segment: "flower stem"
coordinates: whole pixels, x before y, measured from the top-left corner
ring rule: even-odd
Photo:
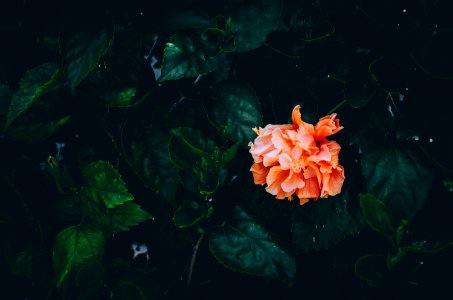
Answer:
[[[343,100],[330,110],[328,110],[330,111],[326,114],[329,115],[333,113],[343,106],[343,105],[347,103],[347,100]]]

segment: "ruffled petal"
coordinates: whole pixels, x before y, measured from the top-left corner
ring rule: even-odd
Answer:
[[[294,193],[296,189],[305,187],[305,182],[301,173],[295,173],[291,171],[288,177],[282,182],[281,186],[283,191],[287,193]]]
[[[321,197],[323,198],[327,198],[329,196],[333,196],[339,194],[343,185],[345,179],[344,172],[344,168],[341,166],[337,166],[334,170],[333,168],[331,173],[326,173],[322,174],[323,180],[323,185],[321,193]]]
[[[311,178],[305,180],[305,185],[304,187],[297,190],[296,193],[299,199],[310,198],[318,199],[320,193],[320,189],[317,178],[315,176]]]
[[[278,160],[280,165],[283,170],[289,170],[291,168],[291,164],[292,160],[290,156],[286,153],[284,153],[279,156],[279,160]]]
[[[268,172],[269,174],[269,169],[265,167],[264,167],[262,163],[254,163],[251,168],[250,171],[252,171],[253,176],[255,185],[256,184],[263,185],[266,183],[266,179]]]
[[[336,118],[336,114],[335,113],[328,116],[324,117],[319,120],[315,127],[314,138],[318,141],[322,140],[323,139],[328,136],[332,135],[344,128],[338,124],[340,120]]]

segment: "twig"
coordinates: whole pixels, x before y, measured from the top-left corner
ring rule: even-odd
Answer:
[[[189,289],[192,277],[194,266],[198,252],[200,246],[205,235],[205,233],[202,233],[198,239],[196,243],[193,248],[189,269],[187,277],[186,286],[187,290]]]

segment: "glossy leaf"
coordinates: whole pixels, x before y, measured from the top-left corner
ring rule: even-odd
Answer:
[[[266,39],[267,35],[276,29],[282,10],[282,0],[254,0],[252,1],[247,1],[235,2],[226,8],[223,14],[228,17],[231,17],[232,21],[233,31],[235,36],[236,52],[242,52],[249,51],[260,47]]]
[[[297,253],[304,253],[328,249],[348,236],[358,233],[362,226],[363,222],[358,205],[352,202],[346,192],[337,196],[324,199],[321,198],[316,201],[311,201],[301,206],[299,205],[293,207],[292,216],[292,230],[293,241]]]
[[[86,197],[95,203],[102,203],[108,208],[112,208],[134,199],[134,196],[129,193],[125,183],[116,169],[106,161],[96,161],[89,164],[83,171],[83,175],[85,183],[84,188]]]
[[[385,203],[370,194],[360,194],[360,204],[365,219],[370,227],[377,232],[389,238],[395,234],[395,223],[391,212],[385,204]]]
[[[56,283],[57,287],[60,287],[71,273],[85,266],[101,260],[104,250],[104,237],[102,232],[94,227],[87,225],[77,225],[68,227],[59,232],[56,238],[54,247],[53,262],[56,275]]]
[[[152,218],[151,214],[150,214],[135,203],[129,202],[122,205],[108,210],[106,214],[101,218],[100,223],[113,232],[122,231],[128,231],[129,227],[138,225],[143,222]]]
[[[100,60],[108,51],[113,41],[113,28],[106,28],[87,28],[76,33],[67,41],[63,43],[62,48],[63,62],[68,82],[72,93],[74,94],[75,89],[86,76],[98,65]]]
[[[247,85],[241,82],[228,81],[221,83],[214,88],[211,99],[205,103],[205,105],[210,121],[216,126],[219,131],[235,142],[238,142],[242,147],[247,147],[248,143],[253,140],[256,136],[252,129],[262,125],[262,118],[261,107],[259,99],[255,92]]]
[[[197,201],[191,200],[185,200],[175,212],[173,218],[174,223],[177,227],[182,228],[189,227],[195,224],[209,216],[211,209],[206,203],[201,203]]]
[[[404,218],[410,220],[422,206],[427,197],[433,178],[431,172],[426,169],[420,162],[418,158],[406,147],[397,145],[381,146],[371,144],[367,146],[362,146],[363,153],[361,161],[364,176],[366,181],[367,191],[385,202],[398,220]]]
[[[174,80],[182,78],[191,78],[206,74],[213,71],[217,70],[220,62],[225,59],[224,56],[211,46],[201,42],[201,41],[198,37],[191,35],[175,34],[170,38],[165,47],[162,63],[161,76],[158,80],[161,82],[169,80]]]
[[[13,121],[26,111],[42,96],[58,86],[59,82],[59,70],[57,65],[52,63],[45,63],[47,64],[40,65],[32,69],[28,70],[26,74],[21,78],[18,91],[13,94],[10,103],[6,122],[5,129],[9,127]]]
[[[209,247],[211,252],[221,264],[235,271],[246,273],[251,275],[262,276],[280,280],[289,284],[293,281],[296,270],[295,258],[288,250],[281,246],[271,233],[251,215],[236,205],[231,220],[218,229],[212,232],[209,239]]]

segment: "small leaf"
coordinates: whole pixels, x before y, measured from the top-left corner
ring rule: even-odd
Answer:
[[[5,129],[9,127],[13,121],[32,106],[41,96],[55,88],[59,82],[59,70],[57,65],[52,63],[47,63],[28,70],[27,72],[21,79],[19,85],[19,90],[13,94],[9,108],[6,122]]]
[[[393,217],[391,212],[385,204],[385,203],[370,194],[360,194],[360,204],[365,219],[370,227],[377,232],[389,238],[395,234],[395,226]]]
[[[361,162],[368,192],[374,195],[385,202],[396,218],[397,221],[403,219],[410,220],[422,206],[427,197],[433,178],[431,172],[424,167],[410,150],[402,145],[391,145],[382,146],[373,144],[363,140],[360,145],[363,152]]]
[[[282,10],[282,0],[254,0],[252,1],[247,1],[235,2],[227,7],[223,15],[231,17],[233,30],[235,36],[236,50],[238,52],[243,52],[255,49],[261,46],[266,39],[267,35],[276,29]]]
[[[141,208],[139,204],[129,202],[117,207],[108,210],[107,214],[106,214],[101,218],[100,223],[105,225],[109,230],[114,232],[119,231],[128,231],[129,227],[137,225],[147,220],[152,219],[152,216],[146,211]]]
[[[85,194],[89,199],[95,203],[103,203],[108,208],[112,208],[125,202],[133,200],[134,196],[129,193],[125,183],[116,169],[107,162],[103,161],[96,161],[91,163],[84,169],[83,174],[84,180],[86,184],[84,185]]]
[[[382,285],[387,281],[387,277],[389,272],[386,266],[386,260],[385,256],[381,255],[366,255],[361,257],[356,261],[355,266],[355,272],[357,276],[361,279],[365,281],[371,286],[377,287]]]
[[[23,122],[19,125],[14,125],[10,127],[8,133],[13,137],[19,140],[25,141],[33,143],[45,140],[53,134],[70,120],[70,116],[66,116],[62,118],[54,121],[45,122],[47,121],[32,123],[34,122]]]
[[[232,219],[220,228],[211,233],[209,239],[209,247],[211,252],[218,261],[225,266],[235,271],[246,273],[251,275],[262,276],[280,280],[284,282],[291,283],[294,278],[296,270],[295,258],[291,253],[279,244],[271,233],[252,216],[239,207],[237,205],[234,210]]]
[[[363,222],[358,205],[350,199],[348,194],[345,190],[342,194],[324,199],[319,199],[316,201],[311,201],[301,206],[299,205],[293,207],[292,216],[292,234],[297,253],[305,253],[327,249],[350,235],[356,234],[360,231]]]
[[[54,247],[53,262],[56,275],[56,286],[60,287],[71,273],[78,270],[87,265],[100,261],[104,251],[104,237],[102,232],[94,227],[87,225],[77,225],[68,227],[59,232],[56,238]]]
[[[238,148],[239,143],[235,143],[235,144],[223,152],[221,160],[221,165],[224,166],[231,162],[236,156]]]
[[[192,200],[185,200],[178,209],[174,212],[173,220],[176,226],[180,228],[190,227],[191,226],[208,217],[210,213],[211,209],[207,204]]]
[[[256,135],[251,128],[262,125],[262,120],[261,107],[259,99],[255,92],[247,85],[240,82],[228,81],[221,83],[215,87],[212,96],[210,100],[205,102],[205,106],[210,120],[219,131],[235,142],[238,142],[242,147],[247,147],[248,143],[256,137]]]
[[[158,80],[161,82],[169,80],[176,80],[182,78],[191,78],[206,74],[213,71],[217,70],[220,63],[226,57],[221,53],[220,53],[211,45],[202,42],[198,37],[190,35],[175,34],[170,38],[165,47],[162,63],[161,76]]]
[[[108,51],[113,41],[113,28],[87,28],[78,32],[67,41],[63,43],[62,48],[63,62],[68,82],[72,92],[74,95],[75,89],[86,76],[98,65],[100,60]]]
[[[134,103],[133,99],[135,98],[136,92],[137,91],[136,87],[125,87],[127,88],[122,88],[112,89],[107,91],[102,94],[101,93],[101,98],[106,105],[113,107],[127,107],[133,105]]]

